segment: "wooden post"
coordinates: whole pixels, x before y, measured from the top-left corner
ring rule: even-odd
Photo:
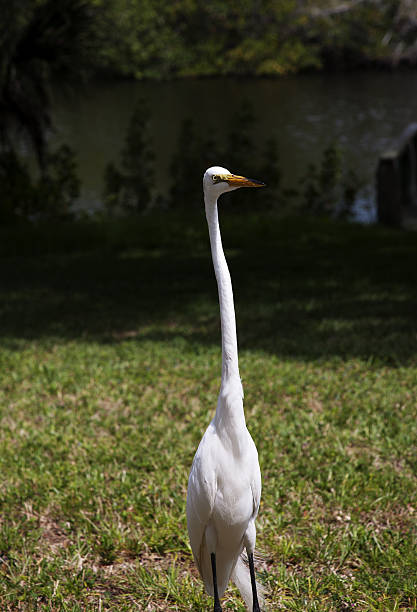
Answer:
[[[377,172],[377,200],[378,220],[383,224],[395,226],[400,226],[402,217],[401,210],[401,202],[402,198],[401,189],[401,181],[399,169],[398,159],[396,151],[389,151],[380,156]]]
[[[395,147],[381,155],[378,163],[377,174],[377,202],[378,220],[382,223],[395,226],[401,226],[409,216],[417,216],[417,123],[412,123],[404,131]]]

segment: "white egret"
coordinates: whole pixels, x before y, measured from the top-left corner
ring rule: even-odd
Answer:
[[[214,612],[221,612],[220,600],[231,578],[239,589],[249,609],[259,612],[263,600],[255,578],[253,557],[256,537],[255,521],[259,508],[261,492],[261,476],[256,447],[246,426],[243,405],[243,390],[239,373],[235,314],[231,279],[222,246],[218,216],[217,199],[224,193],[242,187],[264,187],[264,183],[233,174],[221,167],[211,167],[204,173],[203,184],[205,209],[209,232],[213,264],[217,281],[220,306],[222,350],[222,367],[221,384],[215,416],[209,425],[196,451],[189,477],[187,496],[187,526],[194,558],[208,594],[214,597]],[[249,569],[243,558],[245,548],[247,553]]]

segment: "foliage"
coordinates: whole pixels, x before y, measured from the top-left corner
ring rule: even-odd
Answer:
[[[249,100],[243,99],[239,106],[227,122],[226,140],[222,157],[220,159],[224,159],[224,166],[234,172],[236,168],[240,174],[256,178],[261,177],[259,164],[253,161],[259,159],[253,137],[253,132],[256,127],[257,119]],[[254,194],[245,190],[239,190],[239,193],[231,193],[228,199],[228,210],[233,211],[244,210],[254,205]],[[264,181],[268,180],[262,177]]]
[[[302,195],[303,199],[302,202],[306,209],[312,212],[316,212],[319,208],[320,204],[320,193],[318,188],[319,174],[315,163],[311,162],[308,166],[305,176],[302,178],[303,190]]]
[[[25,0],[21,2],[4,2],[2,21],[0,80],[11,94],[12,107],[18,105],[25,114],[26,128],[42,147],[42,136],[30,119],[42,115],[42,99],[49,97],[45,85],[50,79],[50,74],[69,74],[91,67],[94,71],[138,78],[163,78],[217,75],[221,74],[274,76],[321,68],[351,68],[373,64],[416,63],[415,39],[417,34],[412,3],[405,0],[331,2],[327,0],[247,0],[225,3],[221,0],[203,3],[198,0],[179,0],[173,3],[154,0]],[[23,101],[29,96],[35,96],[30,108]],[[49,112],[44,112],[43,122],[47,125]],[[40,87],[33,87],[35,77]],[[1,102],[8,104],[7,95]]]
[[[210,134],[215,132],[207,129],[208,137],[203,139],[197,134],[193,121],[189,119],[184,120],[179,136],[177,147],[171,167],[172,186],[170,196],[170,204],[172,208],[197,205],[201,208],[201,177],[205,169],[213,164],[213,160],[221,160],[222,165],[232,171],[237,168],[243,174],[250,173],[268,183],[268,191],[264,196],[260,205],[266,208],[273,208],[280,194],[281,184],[281,174],[277,141],[272,136],[267,140],[261,153],[257,154],[252,134],[258,121],[248,100],[243,100],[234,113],[226,122],[225,137],[224,142],[216,142]],[[238,196],[230,193],[227,207],[229,211],[245,210],[253,205],[253,195],[244,190],[240,190]]]
[[[1,193],[0,224],[7,224],[15,220],[18,216],[23,216],[28,211],[22,208],[27,206],[34,198],[31,176],[27,167],[17,156],[13,150],[1,153],[0,158],[0,185]]]
[[[74,153],[68,145],[63,145],[53,152],[48,152],[46,170],[40,177],[37,187],[38,192],[37,197],[38,205],[35,212],[48,216],[70,216],[71,212],[71,207],[80,194],[80,181],[77,172],[77,166]]]
[[[324,149],[319,167],[313,162],[308,165],[306,172],[301,180],[302,187],[301,196],[301,207],[315,214],[328,214],[348,217],[355,203],[361,182],[356,172],[344,162],[342,149],[334,143]]]
[[[84,252],[65,250],[63,235],[51,227],[49,234],[60,254],[1,257],[0,262],[1,291],[0,394],[1,443],[0,610],[43,610],[209,610],[212,605],[196,573],[186,533],[185,500],[187,477],[195,448],[214,411],[219,387],[220,361],[218,301],[203,216],[166,214],[125,220],[126,231],[119,231],[120,219],[106,227],[115,242],[130,248],[111,250],[107,241],[87,242]],[[271,609],[369,612],[416,609],[416,520],[417,505],[416,418],[417,352],[416,341],[417,275],[415,234],[309,218],[279,218],[270,214],[222,216],[224,238],[233,279],[247,424],[258,446],[263,476],[262,502],[258,520],[258,546],[264,557],[257,565],[258,579],[269,587]],[[242,601],[231,588],[225,599],[225,610],[243,611]],[[65,226],[76,244],[81,225]],[[43,243],[27,240],[37,254]]]
[[[337,145],[333,144],[324,149],[320,165],[318,170],[314,162],[307,167],[307,172],[303,180],[305,186],[303,195],[305,204],[308,209],[313,212],[333,212],[339,199],[339,191],[342,168],[342,158],[340,149]]]
[[[50,108],[51,104],[50,89],[52,79],[59,78],[61,82],[81,73],[86,69],[94,45],[92,8],[88,0],[41,0],[37,2],[26,0],[22,2],[7,2],[2,5],[2,27],[0,39],[0,148],[8,150],[12,147],[17,135],[22,134],[36,154],[41,168],[45,165],[47,132],[51,125]]]
[[[168,200],[163,202],[155,197],[157,186],[154,182],[154,175],[152,147],[147,128],[151,118],[149,112],[142,104],[134,111],[127,133],[122,155],[123,170],[119,171],[112,163],[105,170],[105,200],[110,211],[118,210],[142,212],[155,206],[159,207],[190,210],[201,207],[201,178],[204,171],[215,160],[231,170],[237,169],[244,174],[260,178],[267,183],[268,188],[256,204],[264,209],[287,208],[298,205],[314,214],[337,214],[348,217],[355,202],[360,183],[356,174],[345,163],[341,149],[336,143],[324,148],[318,169],[314,163],[310,163],[300,180],[302,191],[293,186],[284,188],[277,139],[271,134],[257,152],[253,137],[257,124],[257,119],[249,102],[244,100],[233,115],[226,122],[227,127],[222,132],[225,137],[223,142],[215,141],[212,135],[214,130],[206,129],[208,136],[204,137],[198,132],[192,119],[184,119],[179,132],[177,147],[171,163],[171,187]],[[254,204],[254,194],[244,190],[229,195],[227,209],[232,212],[242,211],[252,208]]]
[[[54,79],[67,87],[72,79],[81,77],[91,65],[90,59],[94,46],[94,10],[88,0],[23,0],[23,2],[2,2],[2,22],[0,34],[0,187],[2,194],[0,212],[1,221],[8,223],[24,218],[35,218],[69,214],[70,206],[80,192],[73,152],[65,145],[53,152],[48,150],[47,137],[51,126],[51,84]],[[19,152],[24,148],[30,148],[37,158],[39,172],[30,170]]]
[[[227,123],[228,128],[226,138],[226,143],[224,155],[226,167],[235,168],[239,168],[245,174],[251,170],[248,166],[251,158],[256,157],[256,151],[252,135],[254,129],[256,125],[256,118],[253,108],[248,100],[244,99],[230,118]]]
[[[171,185],[168,201],[162,202],[156,198],[157,186],[154,179],[153,157],[148,128],[151,119],[148,109],[141,103],[133,114],[127,132],[122,154],[122,170],[118,170],[113,164],[109,164],[105,171],[105,200],[110,211],[118,210],[142,212],[156,206],[176,209],[201,207],[201,179],[203,171],[217,160],[223,160],[225,167],[238,168],[242,172],[251,167],[255,173],[262,172],[266,180],[272,180],[272,188],[269,197],[271,207],[280,182],[279,162],[275,139],[270,139],[266,145],[264,165],[254,169],[253,162],[248,163],[248,155],[253,156],[255,148],[251,134],[256,123],[256,119],[248,102],[244,101],[227,123],[226,141],[222,143],[215,141],[212,135],[215,131],[206,130],[208,137],[203,137],[198,133],[192,119],[185,119],[180,128],[177,147],[170,165]],[[239,196],[239,209],[245,208],[247,201],[244,190]],[[228,209],[234,209],[232,194]]]
[[[94,5],[101,8],[100,29],[103,43],[97,58],[101,67],[114,73],[143,78],[158,78],[206,76],[222,74],[275,76],[313,69],[330,68],[353,68],[371,64],[390,64],[402,61],[415,64],[417,59],[415,51],[416,27],[411,3],[404,0],[331,2],[327,0],[282,0],[275,2],[270,0],[230,2],[215,0],[205,3],[194,0],[183,0],[173,3],[151,0],[132,2],[128,0],[94,0]]]
[[[109,164],[105,171],[105,203],[109,209],[142,212],[151,205],[154,185],[154,170],[153,165],[154,155],[150,144],[149,127],[149,111],[144,101],[140,99],[135,106],[127,131],[124,146],[121,153],[121,170],[117,169],[113,164]]]
[[[275,3],[270,0],[236,2],[185,0],[169,3],[157,0],[24,0],[3,3],[0,36],[0,149],[3,177],[7,166],[12,180],[4,188],[5,202],[1,215],[4,220],[13,216],[12,210],[33,210],[33,199],[16,201],[31,192],[27,168],[18,159],[18,149],[28,144],[36,155],[41,174],[51,162],[46,139],[51,126],[51,82],[67,87],[74,78],[102,72],[138,78],[162,78],[224,74],[247,75],[279,75],[319,68],[350,68],[371,64],[416,63],[416,29],[413,8],[407,0],[332,2],[328,0],[281,0]],[[113,165],[108,166],[105,179],[107,204],[112,208],[143,210],[161,202],[153,183],[151,149],[146,131],[146,119],[138,111],[129,130],[120,169]],[[183,127],[180,144],[201,176],[201,168],[211,165],[214,154],[227,165],[245,169],[245,151],[252,147],[251,131],[254,121],[249,109],[242,107],[229,123],[227,143],[204,142],[194,133],[192,140],[184,141],[184,133],[195,131],[191,125]],[[260,154],[260,175],[265,172],[267,181],[277,186],[264,198],[273,207],[273,194],[279,196],[282,189],[277,151],[272,142]],[[315,177],[311,167],[305,197],[311,210],[315,208],[315,200],[325,192],[330,196],[335,186],[323,186],[324,175]],[[57,208],[52,202],[57,196],[44,176],[44,206],[37,202],[35,210]],[[174,181],[171,193],[171,203],[186,205],[181,183]],[[62,178],[53,183],[64,187],[63,208],[67,209],[76,189],[64,184]],[[179,178],[181,172],[178,153],[172,163],[172,173]],[[193,201],[197,201],[197,181],[190,190]],[[343,198],[351,203],[353,197],[348,188]],[[243,193],[240,207],[250,205]],[[329,167],[329,177],[336,172]],[[259,171],[251,165],[250,172]]]
[[[342,179],[342,194],[339,211],[339,216],[344,217],[349,217],[352,212],[352,209],[354,205],[359,191],[363,184],[357,172],[350,167],[348,167]]]
[[[194,208],[201,207],[202,173],[205,168],[213,164],[212,159],[218,159],[220,152],[217,144],[213,141],[201,137],[197,132],[194,123],[192,119],[185,119],[182,124],[179,133],[177,147],[172,160],[170,169],[171,179],[171,184],[169,205],[174,209],[181,208]],[[210,133],[209,129],[206,133]]]
[[[333,144],[324,149],[319,178],[319,186],[320,192],[324,201],[324,207],[328,210],[332,208],[337,200],[337,196],[336,189],[340,181],[342,170],[342,156],[340,148]]]
[[[262,197],[264,206],[273,209],[282,207],[284,195],[282,184],[282,171],[280,166],[280,162],[278,142],[274,136],[270,136],[266,141],[261,156],[261,160],[258,174],[267,184],[266,194]]]
[[[20,220],[65,217],[71,216],[71,206],[80,193],[80,184],[77,174],[74,154],[68,146],[63,145],[55,151],[47,153],[44,162],[44,170],[36,179],[21,158],[11,149],[0,154],[0,187],[2,194],[0,212],[0,222],[6,224],[12,223]]]

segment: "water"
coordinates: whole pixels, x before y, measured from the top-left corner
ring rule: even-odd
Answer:
[[[319,159],[324,148],[336,141],[344,148],[347,162],[351,164],[364,182],[355,216],[369,222],[374,216],[374,177],[379,154],[391,145],[409,123],[416,120],[417,96],[417,72],[392,73],[382,72],[338,75],[312,75],[278,79],[232,79],[188,80],[164,82],[114,82],[94,83],[75,93],[56,92],[53,116],[57,129],[53,137],[55,143],[67,142],[77,153],[83,189],[79,204],[84,209],[100,208],[103,185],[103,171],[109,160],[117,163],[131,113],[138,98],[145,98],[152,112],[152,134],[159,190],[166,194],[170,184],[169,164],[176,146],[180,126],[183,118],[192,117],[199,131],[213,131],[216,139],[221,141],[227,129],[227,122],[243,99],[249,100],[258,119],[255,140],[261,142],[272,133],[278,140],[285,186],[292,187],[304,173],[308,164]],[[223,162],[216,159],[213,164]]]

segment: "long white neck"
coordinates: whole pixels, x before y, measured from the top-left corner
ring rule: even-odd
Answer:
[[[225,384],[233,379],[240,381],[238,362],[238,353],[235,315],[233,293],[231,279],[224,253],[221,238],[218,216],[217,199],[212,199],[205,193],[205,207],[210,239],[212,258],[217,282],[220,307],[222,345],[222,388],[224,389]]]

